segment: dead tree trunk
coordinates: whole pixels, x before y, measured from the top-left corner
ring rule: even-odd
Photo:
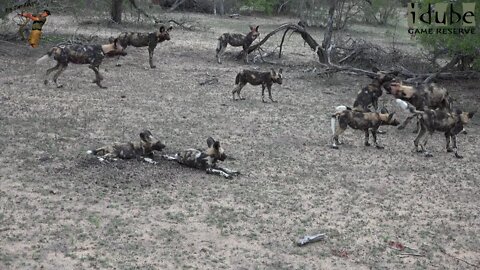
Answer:
[[[119,23],[120,24],[122,20],[123,4],[123,0],[112,0],[111,11],[111,18],[115,23]]]
[[[302,27],[298,25],[292,24],[284,24],[268,34],[258,43],[249,47],[248,53],[250,53],[257,49],[261,46],[272,36],[278,32],[284,30],[291,30],[294,32],[299,33],[304,40],[309,46],[313,50],[315,51],[318,56],[321,63],[325,63],[325,55],[324,50],[312,36]]]
[[[330,53],[332,45],[331,42],[332,37],[333,33],[334,13],[335,13],[335,1],[333,0],[328,1],[330,2],[329,15],[327,25],[327,30],[324,36],[324,39],[322,43],[322,46],[325,52],[324,55],[324,62],[326,63],[330,63]]]

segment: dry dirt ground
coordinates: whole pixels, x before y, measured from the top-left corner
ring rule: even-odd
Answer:
[[[94,73],[84,65],[70,65],[58,81],[65,86],[61,89],[41,83],[45,69],[54,65],[53,60],[35,67],[35,62],[53,43],[77,30],[66,17],[50,16],[41,48],[30,51],[24,43],[0,41],[0,269],[402,269],[473,269],[480,264],[480,246],[479,117],[474,117],[467,134],[459,136],[459,150],[466,157],[460,160],[445,152],[443,134],[435,134],[429,145],[435,157],[429,158],[413,152],[413,124],[405,130],[386,128],[387,133],[379,138],[385,150],[362,146],[363,133],[349,129],[340,150],[330,149],[330,116],[335,105],[352,104],[357,91],[370,80],[366,77],[341,74],[324,77],[305,71],[315,66],[313,54],[296,35],[287,41],[284,59],[272,58],[276,65],[254,63],[247,66],[233,59],[236,49],[229,47],[224,64],[218,65],[213,58],[216,39],[222,32],[245,32],[249,24],[258,23],[263,34],[290,20],[243,17],[239,20],[189,14],[208,27],[206,31],[186,31],[176,28],[172,33],[172,40],[158,45],[155,54],[156,69],[149,69],[147,48],[128,48],[129,55],[121,59],[122,67],[116,67],[113,59],[106,59],[101,67],[107,89],[101,89],[91,82]],[[241,170],[241,176],[228,180],[157,158],[158,165],[129,161],[102,163],[86,154],[86,150],[115,141],[137,140],[139,130],[147,128],[167,144],[166,153],[192,147],[205,147],[208,135],[221,140],[227,154],[235,158],[224,162],[225,167]],[[230,95],[236,73],[246,67],[264,70],[283,67],[285,77],[283,86],[273,85],[273,96],[280,102],[262,104],[259,87],[248,86],[244,89],[245,101],[233,102]],[[477,82],[451,82],[445,84],[461,108],[474,109],[480,100]],[[386,44],[385,29],[363,28],[349,33],[353,36],[366,36]],[[94,32],[103,39],[124,29],[85,25],[79,31]],[[300,247],[294,241],[305,234],[326,233],[326,240]],[[264,48],[274,48],[281,36],[276,36]],[[218,83],[200,86],[200,82],[217,77]],[[128,26],[128,30],[147,31],[153,28]],[[407,40],[403,47],[418,50],[413,42]],[[391,107],[391,96],[384,95],[382,102]],[[312,29],[312,36],[321,41],[322,33]],[[406,247],[402,252],[394,247]]]

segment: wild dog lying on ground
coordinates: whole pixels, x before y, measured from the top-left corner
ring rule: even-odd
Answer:
[[[224,152],[224,149],[220,145],[220,141],[215,141],[212,137],[208,137],[207,142],[208,148],[204,151],[196,149],[188,149],[184,151],[176,153],[174,156],[164,155],[163,157],[169,160],[174,160],[181,164],[185,165],[189,167],[205,170],[207,173],[219,175],[223,176],[226,178],[232,178],[232,176],[240,174],[238,171],[231,170],[226,168],[222,168],[217,165],[217,161],[223,161],[227,158]]]
[[[149,130],[145,130],[140,133],[140,142],[115,143],[92,150],[88,150],[87,153],[92,155],[99,156],[100,161],[107,160],[115,160],[116,158],[125,159],[133,159],[142,160],[151,163],[157,163],[152,160],[153,156],[153,151],[161,151],[166,146],[160,141],[155,139],[152,134]]]
[[[250,25],[250,30],[251,30],[248,34],[244,35],[235,33],[236,34],[226,33],[222,34],[218,39],[216,51],[216,55],[217,61],[221,65],[221,58],[225,51],[228,44],[234,47],[242,46],[242,52],[245,63],[248,63],[248,49],[253,42],[260,34],[258,31],[259,26],[254,27]]]
[[[264,97],[265,88],[269,89],[268,90],[269,97],[272,102],[278,102],[272,99],[271,88],[274,83],[278,83],[280,86],[283,82],[282,77],[282,69],[279,69],[278,73],[273,69],[269,72],[261,72],[249,70],[244,70],[237,74],[235,82],[236,86],[232,92],[233,96],[233,100],[235,101],[235,94],[236,92],[240,100],[244,100],[245,98],[241,96],[240,92],[244,86],[248,83],[252,85],[262,85],[262,102],[266,103],[265,102]]]
[[[378,99],[383,93],[382,87],[383,87],[388,83],[395,79],[399,72],[393,72],[387,73],[380,70],[374,67],[373,71],[377,73],[375,76],[368,76],[374,80],[359,92],[358,93],[355,101],[353,107],[357,109],[361,109],[364,111],[369,111],[369,107],[371,104],[376,111],[378,108]]]
[[[426,109],[440,109],[450,111],[452,107],[452,99],[449,95],[448,91],[444,88],[439,87],[434,84],[426,84],[414,87],[405,85],[401,82],[390,82],[385,88],[388,93],[392,94],[395,98],[403,100],[414,106],[416,110],[422,111]],[[416,115],[411,115],[400,125],[399,129],[403,129]],[[417,123],[417,128],[415,132],[418,132],[419,127]]]
[[[339,137],[346,129],[349,126],[354,129],[363,130],[365,134],[364,146],[370,146],[369,139],[369,131],[371,132],[376,148],[382,149],[383,147],[378,144],[377,139],[377,130],[382,125],[389,125],[396,126],[400,123],[394,118],[394,113],[389,113],[384,108],[381,113],[373,112],[368,112],[353,110],[345,106],[337,106],[335,115],[332,115],[331,122],[331,127],[333,135],[332,142],[332,148],[338,149],[337,144],[341,144],[339,141]]]
[[[122,47],[126,48],[128,46],[140,47],[144,47],[148,46],[149,58],[149,64],[151,68],[157,68],[153,63],[153,57],[154,51],[158,43],[170,40],[170,31],[174,28],[171,26],[167,29],[162,25],[157,32],[146,33],[128,32],[124,32],[120,34],[117,38]]]
[[[99,67],[106,55],[107,56],[113,56],[118,55],[123,56],[127,54],[123,50],[124,48],[119,44],[116,38],[112,43],[103,45],[87,45],[76,43],[65,43],[57,45],[50,49],[47,54],[38,59],[36,62],[38,64],[46,60],[50,57],[57,61],[57,65],[54,67],[47,70],[45,77],[44,84],[48,84],[48,76],[53,70],[58,70],[53,77],[53,81],[59,89],[62,85],[57,83],[57,80],[60,75],[67,67],[69,63],[80,64],[89,64],[89,68],[95,72],[96,79],[93,82],[97,84],[101,88],[107,88],[101,85],[103,78],[99,71]]]
[[[404,109],[408,109],[413,115],[419,119],[420,129],[417,136],[414,141],[415,148],[417,152],[424,152],[426,157],[430,157],[433,155],[426,150],[426,145],[429,139],[433,134],[436,131],[444,132],[446,140],[446,146],[447,152],[454,152],[456,158],[462,158],[462,156],[458,154],[457,142],[456,135],[463,131],[465,127],[473,116],[475,112],[464,112],[460,110],[449,111],[445,109],[426,109],[422,111],[418,110],[412,105],[397,98],[397,103]],[[425,136],[423,143],[419,145],[420,139]],[[453,148],[449,145],[452,143]]]

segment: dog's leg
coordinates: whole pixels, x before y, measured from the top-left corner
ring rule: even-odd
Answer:
[[[271,92],[271,85],[267,85],[268,92],[269,96],[269,98],[273,103],[277,103],[277,101],[273,100]]]
[[[421,149],[419,150],[418,146],[421,139],[425,134],[426,133],[426,129],[425,129],[422,124],[421,127],[417,135],[417,136],[414,141],[415,149],[416,152],[423,152],[423,148],[420,144]]]
[[[418,131],[420,128],[420,123],[418,119],[416,123],[416,128],[414,129],[412,133],[418,133]]]
[[[166,154],[164,155],[162,155],[162,157],[170,161],[178,161],[178,157],[177,153],[175,156],[171,156]]]
[[[150,158],[142,157],[142,160],[145,162],[152,164],[157,164],[157,162]]]
[[[369,129],[365,130],[365,134],[364,145],[366,146],[370,146],[369,139],[369,130],[367,130]]]
[[[216,53],[217,63],[219,64],[223,63],[221,61],[221,57],[222,57],[225,51],[228,44],[227,42],[226,42],[222,39],[220,39],[218,43]]]
[[[228,174],[233,175],[239,175],[240,173],[239,171],[233,170],[227,168],[219,167],[215,167],[214,169],[222,170],[223,171]]]
[[[267,102],[264,100],[264,96],[265,88],[266,87],[265,84],[262,84],[262,102],[265,103]]]
[[[155,68],[157,67],[153,64],[153,60],[154,50],[156,47],[156,43],[154,44],[150,44],[148,48],[149,56],[149,64],[151,69]]]
[[[99,73],[99,69],[98,66],[89,65],[89,68],[93,70],[94,72],[96,77],[94,81],[93,82],[97,84],[100,88],[106,89],[107,87],[102,86],[101,84],[101,80],[103,80],[103,76]]]
[[[347,124],[342,121],[345,121],[341,118],[337,118],[336,116],[335,120],[333,117],[332,120],[338,121],[337,122],[338,125],[336,126],[334,134],[332,138],[332,148],[337,149],[338,149],[338,147],[337,145],[341,144],[339,141],[339,136],[346,130],[347,126]]]
[[[44,84],[47,85],[48,83],[48,75],[55,70],[56,70],[60,67],[60,63],[58,62],[57,61],[57,65],[49,69],[48,68],[45,75]]]
[[[231,179],[232,177],[231,175],[221,170],[212,168],[207,168],[206,171],[208,174],[213,174],[220,175],[228,179]]]
[[[233,97],[233,101],[236,101],[235,96],[235,94],[236,92],[240,100],[244,100],[245,98],[241,96],[240,92],[245,85],[244,83],[240,82],[234,89],[232,92]]]
[[[445,133],[446,144],[446,148],[447,152],[453,152],[452,148],[450,147],[451,137],[449,133]]]
[[[338,145],[342,144],[339,141],[339,136],[344,132],[346,128],[342,128],[341,126],[338,126],[334,135],[333,136],[332,141],[333,139],[332,148],[337,149],[338,149]]]
[[[460,159],[464,157],[460,155],[459,156],[458,151],[457,144],[456,135],[453,135],[451,136],[452,140],[453,148],[455,155],[455,157]]]
[[[376,148],[379,149],[383,149],[384,147],[380,145],[377,141],[377,134],[376,130],[372,129],[371,131],[374,143]]]
[[[432,138],[433,132],[428,132],[428,133],[425,137],[423,144],[423,147],[422,147],[424,151],[426,157],[432,157],[433,155],[429,152],[426,150],[426,146],[428,141],[431,136]]]
[[[57,88],[60,88],[64,86],[62,85],[57,83],[57,80],[61,73],[66,69],[68,64],[60,64],[60,68],[59,66],[58,70],[53,77],[53,80],[56,85]]]

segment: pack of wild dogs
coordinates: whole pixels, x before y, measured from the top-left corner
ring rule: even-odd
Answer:
[[[429,138],[436,131],[444,132],[447,152],[454,152],[457,158],[462,158],[457,149],[457,135],[465,131],[464,127],[473,116],[474,112],[464,112],[458,109],[453,109],[453,100],[445,89],[432,84],[413,86],[406,85],[396,78],[398,74],[394,72],[384,72],[374,68],[372,82],[359,91],[352,107],[344,106],[337,106],[331,120],[331,126],[333,134],[331,147],[337,150],[340,143],[339,137],[348,127],[364,131],[364,146],[370,146],[370,134],[372,135],[374,147],[383,148],[378,142],[379,127],[387,125],[398,126],[403,129],[412,119],[417,118],[417,135],[414,141],[415,149],[427,156],[433,155],[425,148]],[[124,51],[128,46],[139,47],[148,47],[150,68],[156,68],[153,62],[154,51],[158,44],[170,40],[171,27],[160,26],[158,31],[148,33],[124,32],[117,36],[110,38],[108,44],[85,44],[69,42],[61,43],[53,47],[37,61],[37,65],[51,57],[58,63],[46,71],[44,83],[48,85],[48,75],[54,71],[53,81],[58,88],[63,87],[57,81],[62,72],[66,69],[69,63],[78,64],[88,64],[95,74],[94,82],[101,88],[106,88],[100,83],[104,79],[100,72],[100,65],[105,57],[124,56],[128,54]],[[120,159],[136,159],[155,164],[153,151],[162,151],[166,145],[155,138],[149,130],[144,130],[139,133],[140,141],[110,144],[87,152],[96,156],[102,161]],[[189,149],[170,155],[162,155],[164,159],[174,161],[184,165],[229,178],[240,172],[218,166],[217,161],[224,161],[227,157],[218,140],[208,137],[206,149]],[[281,85],[283,81],[282,69],[277,70],[261,71],[245,69],[237,73],[232,94],[233,101],[246,99],[241,95],[241,90],[248,84],[262,87],[262,102],[266,103],[264,96],[267,88],[270,101],[274,103],[271,90],[274,83]],[[218,64],[222,64],[222,58],[228,45],[242,48],[241,52],[244,62],[248,63],[249,46],[260,36],[259,26],[251,26],[248,34],[224,33],[218,39],[215,56]],[[384,91],[395,97],[395,103],[410,114],[402,124],[395,118],[395,112],[390,112],[385,108],[378,108],[378,101]],[[423,143],[419,141],[424,137]]]

